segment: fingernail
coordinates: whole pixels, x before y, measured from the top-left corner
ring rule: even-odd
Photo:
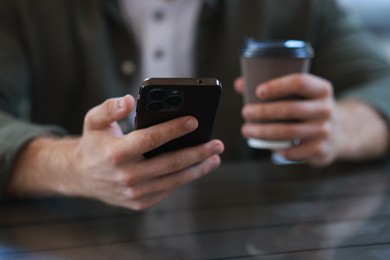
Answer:
[[[212,153],[217,154],[221,154],[223,152],[224,148],[222,144],[218,142],[212,141],[213,142],[209,142],[206,147],[208,147],[206,148],[212,152]]]
[[[217,145],[215,145],[213,149],[214,153],[215,153],[219,154],[223,152],[223,146],[219,144]]]
[[[248,126],[245,126],[243,129],[243,133],[245,137],[251,137],[253,133],[253,131],[252,127]]]
[[[117,103],[118,110],[119,109],[125,108],[124,107],[124,98],[122,97],[121,99],[120,97]]]
[[[247,117],[252,116],[254,112],[252,107],[245,107],[244,110],[244,116]]]
[[[215,168],[219,166],[221,161],[220,162],[220,158],[216,156],[214,157],[212,157],[212,163],[211,163],[213,168]]]
[[[188,119],[185,123],[185,127],[190,130],[196,129],[198,125],[197,121],[193,119]]]
[[[261,84],[257,90],[257,96],[260,98],[266,98],[267,96],[267,90],[265,85],[263,84],[262,86]]]

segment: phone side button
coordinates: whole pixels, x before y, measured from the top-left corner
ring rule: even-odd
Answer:
[[[139,106],[139,96],[138,96],[136,104],[136,112],[138,112]]]
[[[138,129],[137,128],[138,119],[137,114],[134,119],[134,129]]]

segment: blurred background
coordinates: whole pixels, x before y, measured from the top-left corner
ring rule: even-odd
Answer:
[[[390,0],[337,0],[341,5],[348,10],[355,13],[379,38],[381,43],[385,49],[390,60]]]

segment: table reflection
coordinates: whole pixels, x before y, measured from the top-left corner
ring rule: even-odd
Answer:
[[[0,259],[106,259],[110,257],[117,259],[257,259],[388,259],[390,255],[390,216],[388,162],[382,161],[365,164],[338,164],[325,169],[314,169],[304,165],[276,166],[267,161],[257,162],[226,163],[214,173],[177,191],[170,199],[145,212],[134,212],[126,209],[111,207],[95,201],[80,199],[51,199],[2,201],[0,208]]]

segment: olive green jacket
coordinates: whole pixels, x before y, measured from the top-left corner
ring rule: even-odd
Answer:
[[[123,22],[118,3],[113,0],[0,0],[0,184],[5,184],[17,152],[30,140],[38,135],[57,134],[80,134],[84,115],[92,107],[111,97],[117,97],[128,93],[129,85],[138,84],[139,60],[139,48]],[[223,96],[216,123],[215,136],[225,141],[226,151],[222,157],[226,159],[248,158],[254,154],[246,145],[240,134],[242,97],[233,91],[233,80],[240,75],[239,57],[244,38],[251,37],[266,39],[299,39],[312,42],[316,53],[312,66],[311,72],[332,81],[338,98],[342,96],[357,98],[370,104],[383,114],[385,119],[390,121],[390,67],[388,62],[378,50],[378,46],[362,28],[356,26],[354,19],[340,11],[332,0],[213,0],[205,1],[198,23],[196,42],[196,76],[219,78],[223,84]]]

